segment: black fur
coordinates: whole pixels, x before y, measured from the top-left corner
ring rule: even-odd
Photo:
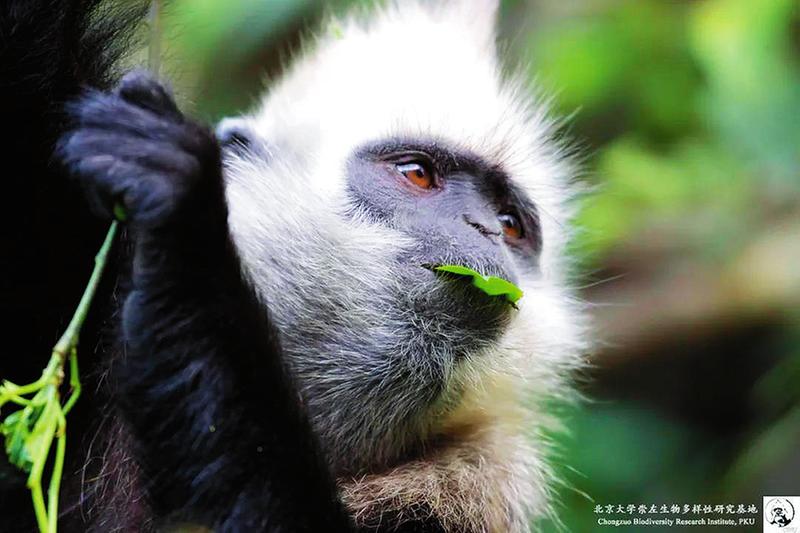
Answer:
[[[318,452],[299,399],[284,371],[277,340],[264,309],[241,277],[238,259],[228,235],[217,142],[206,128],[184,118],[162,86],[140,73],[133,73],[111,94],[92,89],[70,107],[75,129],[61,140],[60,155],[79,180],[94,209],[107,217],[117,202],[125,208],[132,234],[133,264],[130,289],[121,312],[124,356],[111,366],[110,380],[123,421],[120,435],[130,436],[113,444],[104,462],[137,462],[142,470],[130,472],[140,480],[125,488],[109,486],[110,491],[134,490],[124,498],[88,493],[95,501],[67,501],[62,531],[92,528],[77,511],[116,500],[113,516],[100,510],[95,530],[140,530],[168,522],[205,524],[221,531],[340,531],[349,529],[349,520],[336,496],[334,483]],[[65,130],[64,105],[86,87],[107,88],[114,79],[113,68],[146,6],[134,6],[117,18],[96,1],[5,0],[0,10],[3,123],[14,137],[3,148],[7,183],[3,227],[13,229],[3,242],[13,260],[3,262],[4,343],[14,357],[3,359],[0,375],[20,381],[34,379],[78,299],[107,223],[89,217],[76,187],[51,160],[54,140]],[[23,476],[5,463],[1,482],[3,531],[30,529],[33,515]],[[94,320],[82,336],[82,360],[91,362],[99,324]],[[70,415],[70,436],[83,429],[75,418],[92,418],[88,394],[80,403],[84,412]],[[77,480],[78,463],[68,464],[66,476]]]

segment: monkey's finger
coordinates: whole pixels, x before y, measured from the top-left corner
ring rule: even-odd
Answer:
[[[105,153],[81,158],[71,163],[70,168],[79,179],[91,208],[101,217],[110,218],[114,217],[114,209],[118,204],[127,213],[127,221],[134,223],[147,224],[166,219],[166,215],[171,212],[180,200],[179,187],[174,186],[181,181],[175,175],[158,174],[137,164],[121,160]]]
[[[116,95],[93,91],[89,91],[82,97],[67,106],[67,111],[73,119],[77,128],[96,128],[160,142],[170,142],[185,150],[193,152],[201,152],[216,148],[217,144],[211,133],[201,126],[190,121],[177,122],[173,118],[161,116],[149,110],[130,103]]]
[[[125,75],[115,90],[118,95],[128,102],[148,109],[155,113],[168,116],[179,121],[183,118],[170,91],[145,70],[139,69],[130,72]]]
[[[200,174],[200,163],[194,155],[167,142],[156,142],[127,135],[120,135],[110,134],[103,130],[83,128],[67,135],[59,149],[66,159],[76,159],[93,155],[109,154],[123,161],[132,162],[158,173],[180,173],[188,177]]]
[[[108,219],[112,218],[114,207],[117,203],[127,211],[128,206],[117,199],[122,196],[124,189],[115,178],[123,174],[128,175],[132,173],[133,165],[126,163],[108,155],[95,155],[68,162],[69,169],[77,178],[81,185],[88,203],[93,212],[100,217]]]

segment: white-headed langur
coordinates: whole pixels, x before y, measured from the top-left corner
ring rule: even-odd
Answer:
[[[4,0],[0,9],[3,121],[14,139],[3,148],[13,200],[35,213],[25,238],[41,247],[81,221],[80,246],[60,256],[18,257],[2,274],[18,280],[27,264],[41,278],[58,270],[79,272],[69,285],[77,292],[104,226],[123,208],[125,235],[103,318],[104,342],[82,338],[83,360],[105,359],[95,373],[104,405],[82,415],[104,421],[72,440],[83,447],[77,467],[65,473],[81,485],[62,505],[66,530],[146,531],[195,526],[221,532],[522,532],[548,511],[553,482],[544,434],[554,424],[546,403],[570,395],[570,376],[580,365],[586,337],[582,310],[568,284],[568,242],[575,168],[546,110],[522,77],[505,68],[496,53],[496,2],[482,0],[396,1],[327,22],[251,110],[211,127],[182,113],[166,85],[142,69],[116,75],[147,6],[120,0]],[[435,272],[437,265],[460,265],[511,281],[525,292],[515,305],[476,289],[467,278]],[[33,288],[25,294],[40,305],[60,295],[69,310],[76,299]],[[38,335],[50,343],[63,323],[53,319]],[[21,294],[3,305],[23,306]],[[97,472],[81,476],[82,461]],[[30,266],[46,260],[48,272]]]

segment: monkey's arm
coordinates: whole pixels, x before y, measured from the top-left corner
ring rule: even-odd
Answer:
[[[117,203],[124,208],[135,247],[130,291],[124,303],[122,323],[125,356],[116,362],[112,374],[118,385],[118,404],[135,437],[152,504],[160,517],[203,523],[221,531],[346,531],[350,526],[297,395],[284,368],[278,339],[265,310],[242,276],[238,256],[229,237],[219,147],[210,131],[182,116],[167,91],[143,73],[131,73],[112,94],[90,92],[71,107],[77,126],[60,144],[60,156],[81,181],[94,208],[109,216]]]

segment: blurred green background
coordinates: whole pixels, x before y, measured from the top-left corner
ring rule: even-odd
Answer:
[[[555,112],[572,117],[564,133],[579,143],[585,158],[585,179],[596,191],[584,202],[575,249],[580,261],[578,276],[584,298],[590,303],[601,341],[581,384],[590,402],[564,411],[568,433],[555,437],[559,448],[560,502],[557,511],[568,531],[597,531],[595,504],[761,503],[761,495],[800,495],[800,3],[794,0],[508,0],[502,4],[501,29],[510,62],[529,66],[530,78],[554,98]],[[350,1],[274,0],[174,0],[165,11],[164,69],[193,110],[211,120],[246,109],[267,79],[276,76],[323,13],[345,10]],[[555,524],[538,524],[549,532]]]

